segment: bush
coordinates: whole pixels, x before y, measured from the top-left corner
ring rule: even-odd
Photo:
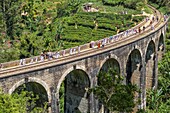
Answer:
[[[139,22],[141,21],[146,17],[142,16],[134,16],[133,19],[133,21],[138,23]]]

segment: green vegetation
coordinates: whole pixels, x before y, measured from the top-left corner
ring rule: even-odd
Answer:
[[[163,13],[165,14],[166,13],[170,13],[170,1],[168,0],[149,0],[149,4],[150,4],[159,10]]]
[[[102,0],[105,5],[115,6],[120,5],[124,6],[124,7],[137,10],[141,10],[141,7],[143,7],[145,3],[144,0],[122,0],[124,1],[120,0]]]
[[[56,49],[56,44],[54,43],[50,43],[56,41],[52,38],[50,37],[54,37],[56,33],[54,34],[50,32],[49,27],[50,27],[49,23],[52,21],[56,14],[55,12],[56,10],[55,3],[54,5],[52,1],[50,2],[43,2],[40,0],[35,0],[37,1],[32,0],[22,1],[23,0],[13,2],[12,0],[2,0],[0,3],[0,14],[1,18],[0,22],[2,23],[1,25],[0,32],[1,30],[0,36],[1,38],[0,43],[1,43],[0,47],[1,57],[1,61],[0,62],[6,62],[11,60],[15,60],[20,58],[29,57],[33,55],[38,55],[44,49],[51,48]],[[8,4],[12,4],[9,7]]]
[[[127,85],[123,84],[123,76],[116,74],[114,70],[111,68],[109,68],[107,72],[101,71],[98,76],[98,86],[94,87],[96,88],[91,89],[99,100],[104,106],[105,107],[110,111],[119,112],[132,112],[135,105],[136,104],[134,100],[135,98],[135,93],[137,93],[137,88],[136,86],[131,84]]]
[[[15,93],[11,94],[13,95],[5,94],[0,91],[0,113],[27,113],[25,112],[34,113],[45,113],[46,111],[46,107],[48,106],[43,107],[45,108],[35,107],[36,103],[35,104],[36,100],[40,97],[33,95],[33,93],[31,92],[23,91],[19,94]]]
[[[138,17],[134,17],[131,15],[141,14],[141,9],[148,9],[144,3],[137,0],[133,1],[133,7],[128,0],[124,1],[123,4],[115,5],[107,4],[111,1],[106,0],[62,0],[58,1],[54,0],[20,0],[16,1],[8,0],[2,0],[0,3],[0,62],[5,62],[9,61],[33,56],[38,55],[43,51],[56,51],[68,48],[89,42],[93,40],[98,40],[105,37],[112,35],[130,28],[139,22],[144,18]],[[84,8],[86,3],[93,3],[92,6],[93,9],[98,10],[98,12],[87,12]],[[113,0],[112,1],[117,1]]]
[[[59,99],[60,105],[60,113],[64,113],[64,104],[65,94],[64,96],[65,92],[64,94],[65,90],[65,85],[63,81],[60,87],[59,93],[59,97],[60,101]]]
[[[82,13],[78,13],[73,16],[69,18],[65,21],[67,24],[63,29],[62,39],[61,40],[65,43],[64,48],[66,48],[68,47],[69,42],[71,44],[72,43],[77,43],[73,46],[75,46],[89,42],[93,40],[93,41],[101,39],[105,37],[112,36],[110,35],[116,34],[116,33],[119,29],[119,32],[123,31],[133,26],[134,26],[134,22],[136,22],[138,22],[142,20],[143,18],[134,17],[133,22],[129,20],[133,18],[132,17],[131,15],[119,15],[104,13],[96,13],[92,12],[90,13],[84,12],[80,12]]]
[[[141,10],[150,13],[150,11],[146,5],[146,0],[87,0],[58,0],[57,2],[54,0],[1,0],[0,3],[0,62],[5,62],[22,58],[38,55],[43,51],[55,51],[75,46],[89,42],[93,40],[97,40],[112,35],[130,28],[141,21],[144,17],[134,17],[131,15],[141,14]],[[92,90],[103,104],[111,111],[130,112],[135,104],[133,101],[136,88],[130,85],[126,86],[121,84],[122,79],[119,75],[111,76],[114,73],[110,70],[109,73],[100,73],[99,76],[100,85]],[[153,90],[147,92],[147,107],[146,112],[153,113],[153,112],[164,113],[169,112],[170,98],[170,71],[170,39],[166,39],[167,51],[163,59],[159,64],[159,75],[158,90]],[[28,111],[33,112],[43,112],[44,109],[35,107],[35,102],[39,97],[32,93],[28,92],[22,92],[19,94],[8,95],[0,92],[0,112],[5,113],[24,113]],[[170,12],[170,4],[169,0],[149,0],[150,3],[164,13]],[[93,3],[92,7],[99,10],[99,12],[87,12],[83,11],[83,5],[89,2]],[[64,84],[61,85],[60,92],[60,108],[61,112],[64,112]],[[170,37],[170,30],[168,30],[167,37]]]

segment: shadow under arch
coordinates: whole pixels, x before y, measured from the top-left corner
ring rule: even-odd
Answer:
[[[120,60],[116,55],[112,54],[111,53],[110,57],[105,58],[101,63],[100,66],[98,73],[98,75],[105,64],[106,66],[106,62],[108,65],[109,60],[110,62],[112,58],[112,62],[113,61],[118,65],[119,69],[119,73],[121,70],[121,65]],[[113,62],[111,63],[114,64]]]
[[[134,84],[139,85],[139,88],[142,81],[141,79],[142,79],[141,75],[142,63],[142,59],[141,52],[137,49],[133,49],[135,50],[132,50],[128,57],[128,59],[126,63],[126,83],[129,84]]]
[[[99,73],[102,71],[107,72],[109,68],[113,69],[117,74],[120,74],[120,65],[119,61],[114,58],[111,58],[107,59],[101,67],[99,71]]]
[[[24,79],[21,80],[14,84],[10,90],[9,89],[9,94],[12,94],[16,89],[17,88],[22,85],[29,82],[34,82],[40,84],[46,91],[48,98],[48,102],[51,103],[51,96],[50,89],[46,83],[40,79],[33,77],[29,77],[28,80]]]
[[[142,54],[140,50],[141,49],[136,49],[138,48],[134,49],[133,49],[128,56],[128,58],[126,64],[126,84],[128,85],[130,84],[135,85],[141,90],[143,89],[142,83],[143,85],[143,79],[144,79],[142,75],[143,75],[142,70],[143,66],[142,65]],[[143,98],[142,95],[143,95],[141,91],[141,94],[140,92],[135,92],[134,97],[135,95],[134,101],[137,102],[137,106],[136,104],[134,108],[133,107],[134,112],[137,112],[137,110],[140,106],[141,108]],[[138,102],[140,98],[141,102]]]
[[[75,70],[73,66],[69,68],[68,68],[61,77],[57,85],[57,92],[56,90],[57,97],[59,97],[59,93],[60,87],[62,83],[65,79],[65,78],[71,71]],[[76,65],[76,69],[78,69],[84,71],[87,75],[90,81],[90,85],[91,83],[91,76],[88,75],[91,75],[87,73],[85,67],[83,66]]]
[[[27,79],[23,79],[15,84],[9,91],[9,94],[18,93],[19,93],[20,95],[21,91],[26,91],[30,92],[30,91],[36,96],[37,94],[39,98],[34,102],[36,103],[35,107],[39,107],[44,108],[46,102],[47,103],[51,103],[51,100],[50,91],[47,84],[43,81],[39,79],[35,78],[25,78]],[[30,111],[32,109],[31,107]]]
[[[163,34],[161,33],[160,37],[159,37],[157,50],[158,56],[158,61],[161,60],[164,52],[165,47],[165,43]]]
[[[110,74],[114,76],[114,74],[122,76],[120,74],[120,65],[119,60],[116,60],[119,58],[116,58],[116,59],[112,57],[112,58],[105,59],[102,63],[100,69],[98,73],[98,75],[97,79],[98,77],[97,81],[98,85],[101,85],[102,83],[102,79],[101,81],[100,76],[102,76],[102,74],[107,73],[109,73],[109,71],[112,70],[112,74],[111,72]],[[103,102],[99,102],[98,106],[99,112],[105,111],[103,112],[105,113],[109,113],[110,111],[101,103]]]
[[[156,63],[155,65],[156,61],[155,63],[156,56],[156,52],[155,43],[154,44],[153,40],[151,40],[148,45],[146,51],[145,57],[146,69],[146,88],[152,88],[155,84],[155,71],[156,71],[155,67]]]
[[[88,75],[85,71],[81,69],[76,67],[74,70],[74,68],[70,68],[68,72],[67,70],[66,72],[63,76],[66,78],[62,79],[64,78],[60,79],[63,81],[60,83],[60,88],[58,94],[60,101],[60,112],[67,113],[76,113],[78,111],[83,112],[81,113],[89,112],[89,97],[90,97],[88,93],[88,89],[90,86],[90,79]]]

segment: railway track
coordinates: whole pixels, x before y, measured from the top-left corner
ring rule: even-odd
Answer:
[[[157,22],[153,23],[155,27],[155,30],[151,30],[150,26],[146,26],[145,31],[144,31],[140,33],[135,34],[137,35],[132,35],[127,37],[121,38],[120,39],[113,42],[111,42],[108,44],[103,48],[89,48],[91,47],[81,50],[81,52],[80,53],[72,54],[74,55],[69,55],[62,57],[61,57],[57,59],[48,60],[41,62],[34,63],[32,64],[28,64],[21,66],[16,66],[2,69],[1,71],[0,69],[0,78],[8,77],[11,76],[15,75],[29,72],[55,66],[65,64],[67,63],[76,61],[87,58],[88,57],[94,56],[117,48],[128,44],[141,39],[145,37],[156,30],[157,29],[161,28],[166,23],[162,23],[163,15],[157,10],[154,7],[150,6],[149,6],[153,11],[155,17],[158,16],[159,18],[159,20]],[[143,21],[141,23],[131,29],[136,29],[143,26],[143,25],[147,22]],[[89,45],[89,44],[90,43],[86,44]]]

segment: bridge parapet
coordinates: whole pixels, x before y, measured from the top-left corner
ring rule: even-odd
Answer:
[[[2,65],[3,70],[5,68],[10,68],[18,66],[20,66],[20,60],[15,60],[17,61],[4,62],[6,63],[1,63]],[[40,62],[40,55],[38,56],[31,57],[29,58],[25,58],[25,64],[29,64],[32,63],[30,64]],[[90,47],[90,43],[85,43],[87,44],[81,45],[80,46],[81,51],[84,51],[89,49]],[[67,49],[59,51],[60,55],[65,56],[62,54],[66,54],[64,55],[66,56],[70,54],[70,50],[72,48]],[[98,42],[101,42],[102,40],[103,39],[96,41],[94,42],[94,46],[97,46]],[[78,46],[74,47],[73,46],[72,49],[76,49],[76,52],[78,52]],[[144,21],[142,21],[139,25],[135,26],[136,28],[144,23]],[[54,54],[57,52],[53,52]],[[113,35],[112,37],[114,37]],[[109,38],[108,36],[107,38]],[[74,52],[73,54],[75,54]]]
[[[53,113],[59,113],[59,90],[62,83],[68,76],[73,74],[72,72],[74,71],[78,81],[74,81],[74,75],[73,78],[73,84],[71,85],[77,86],[77,90],[69,84],[71,90],[70,91],[75,90],[71,93],[78,93],[79,85],[82,91],[83,89],[80,84],[80,82],[83,77],[79,76],[83,72],[85,76],[89,79],[88,86],[93,87],[97,84],[97,76],[100,71],[107,61],[115,63],[115,61],[117,65],[112,65],[119,67],[121,75],[125,77],[125,82],[132,82],[136,84],[140,88],[143,93],[138,95],[141,99],[141,108],[145,107],[146,90],[148,87],[152,87],[151,81],[155,86],[157,79],[157,56],[158,48],[163,46],[164,48],[163,42],[164,38],[160,35],[166,32],[166,26],[168,19],[163,22],[161,18],[159,21],[154,23],[155,29],[151,31],[151,26],[146,27],[145,31],[143,31],[132,35],[120,37],[123,32],[119,34],[112,36],[113,40],[110,40],[110,37],[105,37],[110,41],[103,47],[98,48],[98,41],[103,41],[103,39],[94,42],[94,48],[90,48],[90,43],[85,44],[79,46],[81,49],[80,53],[78,53],[78,46],[71,48],[76,49],[76,53],[73,52],[70,56],[70,48],[68,49],[59,51],[61,56],[60,58],[46,59],[42,62],[39,55],[31,58],[25,58],[25,65],[20,65],[20,60],[4,63],[3,62],[4,68],[0,70],[0,86],[5,93],[12,93],[16,88],[25,83],[34,82],[39,84],[44,87],[47,93],[51,107]],[[91,93],[90,98],[86,99],[83,96],[81,103],[82,107],[84,105],[83,102],[87,102],[86,109],[90,109],[90,113],[98,113],[98,104]],[[133,28],[134,29],[144,25],[143,23]],[[118,39],[114,39],[115,36],[120,36]],[[74,99],[69,99],[74,103],[75,103]],[[85,97],[90,96],[85,93]],[[153,50],[150,52],[154,54],[150,54],[149,50]],[[32,58],[34,59],[34,62],[31,62]],[[163,49],[160,49],[163,54]],[[159,14],[160,18],[163,17]],[[38,58],[36,63],[35,59]],[[161,38],[161,43],[159,44],[160,40]],[[62,56],[64,52],[66,54]],[[145,57],[148,55],[150,57]]]
[[[167,22],[169,18],[164,22],[162,22],[162,17],[160,14],[160,17],[159,22],[155,24],[155,29],[151,31],[149,24],[146,28],[148,27],[148,31],[146,31],[143,33],[138,35],[143,35],[142,37],[147,35],[144,34],[148,34],[148,32],[154,33],[155,32],[160,29],[165,25],[166,25]],[[23,66],[24,65],[20,65],[20,60],[18,60],[10,62],[2,63],[2,70],[1,68],[0,72],[3,70],[19,67]],[[25,58],[25,66],[27,65],[31,65],[36,64],[42,62],[40,59],[40,54],[39,56],[35,56],[30,58]],[[129,40],[135,40],[133,41],[137,40],[129,37],[133,37],[137,35],[132,34],[132,35],[126,37],[126,38],[124,37],[120,39],[112,41],[114,40],[112,39],[113,40],[109,42],[115,44],[118,42],[118,44],[121,40],[122,43],[126,43],[126,40],[129,39],[128,43],[129,42],[133,42]],[[61,59],[64,55],[66,57],[70,55],[70,49],[71,48],[59,51],[61,57],[60,57]],[[86,51],[88,51],[90,48],[90,43],[87,43],[83,45],[80,45],[81,52]],[[97,47],[98,42],[102,42],[103,39],[96,41],[94,41],[94,46]],[[138,28],[138,27],[143,25],[144,21],[143,21],[138,25],[136,26],[131,29],[132,31],[134,28]],[[75,52],[76,53],[72,52],[72,54],[76,54],[78,53],[78,46],[76,47],[72,47],[73,50],[72,51],[75,49],[77,51]],[[112,38],[116,36],[122,36],[120,35],[124,33],[125,32],[122,32],[116,35],[111,36]],[[110,40],[110,37],[105,37],[109,40]],[[45,59],[46,62],[50,60],[46,59]],[[65,55],[62,54],[65,53]],[[56,53],[55,51],[54,54]]]

